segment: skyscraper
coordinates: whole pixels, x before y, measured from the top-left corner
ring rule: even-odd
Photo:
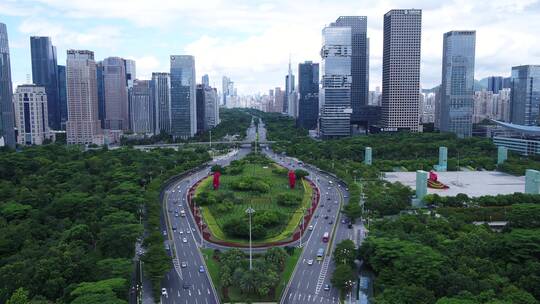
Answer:
[[[366,121],[370,118],[365,117],[363,107],[368,106],[369,82],[369,40],[367,36],[367,16],[340,16],[331,26],[351,27],[351,42],[352,46],[351,65],[351,74],[352,78],[351,87],[351,104],[352,108],[351,123],[357,123]]]
[[[94,60],[94,52],[85,50],[67,50],[67,56],[66,73],[67,87],[68,119],[66,127],[68,144],[88,144],[97,143],[98,137],[102,133],[98,116],[98,104],[96,74],[96,64]]]
[[[473,113],[475,51],[476,31],[451,31],[444,34],[443,43],[442,75],[441,92],[441,114],[440,130],[444,132],[452,132],[461,138],[472,136],[472,119]]]
[[[133,132],[139,134],[152,134],[154,131],[154,119],[152,91],[150,80],[134,80],[133,86],[130,90],[131,96],[131,123]]]
[[[388,11],[384,16],[383,63],[382,79],[383,83],[381,123],[386,130],[409,130],[415,132],[419,131],[419,109],[420,87],[420,65],[421,43],[421,31],[422,11],[418,9],[396,9]]]
[[[18,131],[17,142],[21,145],[39,145],[43,144],[44,140],[51,137],[48,121],[47,108],[47,101],[46,88],[42,86],[38,86],[31,84],[18,86],[13,97],[13,101],[15,112],[16,124]]]
[[[4,145],[13,148],[15,147],[15,142],[14,119],[12,99],[12,86],[11,77],[10,58],[8,38],[6,24],[0,23],[0,147]]]
[[[323,42],[321,53],[322,60],[321,67],[321,88],[319,94],[319,106],[321,107],[320,124],[320,135],[325,138],[348,136],[351,134],[350,118],[352,113],[351,102],[351,58],[352,54],[351,35],[351,27],[336,27],[330,26],[324,28],[322,32]]]
[[[155,105],[155,125],[156,127],[155,134],[159,134],[163,131],[169,134],[171,133],[171,118],[170,95],[170,73],[152,73],[152,87]]]
[[[299,99],[299,107],[297,123],[298,126],[309,130],[316,129],[317,125],[319,108],[319,64],[307,61],[299,64],[298,71],[299,79],[298,83]]]
[[[170,55],[170,61],[171,97],[170,101],[171,107],[171,132],[174,138],[179,138],[186,139],[193,136],[196,132],[197,128],[196,103],[195,60],[193,56],[187,55]]]
[[[216,127],[220,123],[219,114],[219,101],[217,93],[217,89],[209,86],[205,86],[205,107],[206,105],[205,114],[205,129],[210,129]]]
[[[283,109],[284,99],[285,99],[284,94],[285,96],[284,91],[282,91],[280,87],[276,87],[274,91],[274,106],[272,110],[273,112],[282,113]]]
[[[104,128],[106,129],[127,131],[129,127],[128,100],[126,82],[126,66],[124,60],[118,57],[110,57],[103,60],[103,88],[105,112],[105,119]]]
[[[510,115],[512,123],[516,124],[532,126],[539,125],[540,119],[540,65],[525,65],[512,67],[511,80],[511,111]]]
[[[206,73],[204,76],[203,74],[201,81],[202,79],[202,84],[205,86],[210,86],[209,81],[209,77]]]
[[[34,84],[45,87],[48,100],[47,102],[48,108],[48,119],[49,125],[53,130],[61,130],[61,107],[59,99],[58,84],[57,56],[56,52],[56,48],[52,45],[50,37],[30,37],[32,69],[32,78]]]
[[[205,88],[204,84],[197,84],[196,89],[196,95],[197,127],[197,132],[203,132],[206,130],[205,125],[205,113],[206,109],[205,102]]]
[[[126,87],[131,88],[136,78],[136,62],[135,60],[127,59],[123,59],[125,66],[125,71]]]
[[[499,90],[503,89],[503,79],[505,79],[501,76],[492,76],[488,77],[488,84],[487,91],[490,91],[494,93],[494,94],[498,94],[499,92]]]
[[[294,104],[295,100],[293,95],[295,91],[295,77],[292,71],[290,59],[289,60],[288,73],[285,78],[285,91],[283,107],[283,113],[285,113],[290,116],[294,117],[294,111],[295,113]]]
[[[106,110],[105,103],[105,90],[103,70],[103,62],[99,60],[96,64],[97,85],[98,103],[98,116],[101,123],[101,128],[104,129],[105,127],[105,108]]]
[[[229,78],[225,76],[223,76],[222,81],[222,96],[223,106],[227,106],[230,97],[235,96],[234,82]]]
[[[57,66],[58,76],[58,93],[60,109],[61,117],[61,130],[65,130],[68,117],[67,108],[67,103],[66,80],[66,69],[65,65],[59,65]]]

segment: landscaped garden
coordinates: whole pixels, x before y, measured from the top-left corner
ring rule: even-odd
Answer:
[[[289,186],[288,170],[282,167],[263,155],[253,153],[240,160],[234,161],[226,168],[213,168],[221,172],[219,189],[214,189],[211,176],[200,183],[195,193],[194,202],[201,209],[205,224],[211,234],[211,239],[230,242],[237,244],[247,244],[249,239],[249,218],[246,210],[251,207],[255,210],[252,216],[252,239],[254,245],[258,245],[291,240],[302,218],[304,207],[307,211],[311,207],[313,190],[310,183],[299,177],[305,172],[298,172],[296,185],[292,190]]]

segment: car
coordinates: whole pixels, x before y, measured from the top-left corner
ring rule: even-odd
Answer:
[[[311,266],[312,264],[313,266],[314,260],[313,259],[309,259],[308,261],[307,259],[307,264]]]
[[[183,284],[183,289],[189,289],[191,286],[191,284],[186,282]]]
[[[179,230],[179,234],[182,235],[183,234],[183,230]]]
[[[199,272],[202,273],[206,272],[205,271],[204,265],[203,267],[202,264],[199,268]]]
[[[168,252],[170,249],[170,245],[167,243],[165,243],[165,248]]]
[[[329,195],[329,192],[326,192],[326,195]]]
[[[348,229],[352,229],[353,226],[350,222],[348,225]]]
[[[167,231],[165,230],[163,230],[163,235],[166,236],[167,236]]]
[[[346,224],[348,222],[344,219],[342,219],[341,222],[342,224]]]
[[[321,207],[324,207],[324,203],[321,203]]]
[[[309,225],[308,228],[309,231],[312,231],[313,229],[313,225]]]
[[[175,217],[179,217],[179,214],[177,213],[175,213]]]
[[[327,200],[330,201],[332,199],[329,197],[327,197]]]
[[[182,240],[183,243],[187,243],[187,238],[184,237]]]
[[[328,187],[328,190],[331,190],[331,187]]]
[[[336,204],[338,204],[338,201],[333,202]]]
[[[349,191],[349,188],[344,189],[347,191]]]
[[[342,196],[345,198],[348,198],[348,196],[346,195]]]
[[[173,231],[176,231],[177,230],[177,226],[175,224],[172,228]]]
[[[330,219],[329,224],[333,224],[333,220],[331,220]]]
[[[329,284],[325,284],[324,289],[325,291],[329,291],[330,289],[330,285]]]
[[[325,215],[324,218],[325,220],[329,218],[328,215]]]
[[[181,267],[184,268],[188,267],[187,266],[187,262],[183,261],[181,263]]]
[[[161,291],[161,295],[167,298],[168,298],[168,294],[166,288],[162,288]]]
[[[186,230],[186,233],[189,234],[192,232],[190,230]]]
[[[328,207],[327,212],[331,212],[331,208],[329,208]]]

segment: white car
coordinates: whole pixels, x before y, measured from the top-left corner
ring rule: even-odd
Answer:
[[[313,229],[313,225],[309,225],[308,228],[309,231],[312,231]]]
[[[161,291],[162,296],[163,296],[167,298],[168,298],[168,294],[166,288],[162,288]]]
[[[189,234],[192,232],[190,230],[186,230],[186,233]]]
[[[311,266],[312,264],[313,266],[314,260],[313,259],[309,259],[307,262],[307,264]]]
[[[181,234],[182,236],[183,232],[182,230],[181,230],[179,230],[179,234]]]
[[[181,263],[181,267],[184,268],[188,267],[187,266],[187,262],[183,261]]]
[[[183,243],[187,243],[187,238],[183,238],[182,241]]]

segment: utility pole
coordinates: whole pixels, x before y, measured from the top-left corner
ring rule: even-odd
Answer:
[[[244,212],[248,213],[249,217],[249,256],[250,268],[248,269],[252,270],[252,224],[252,214],[256,212],[255,211],[251,206]]]

